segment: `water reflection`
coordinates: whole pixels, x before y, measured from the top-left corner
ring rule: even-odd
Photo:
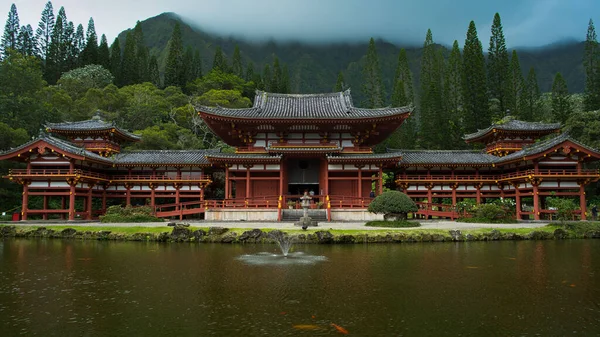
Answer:
[[[306,265],[311,265],[328,260],[325,256],[321,256],[309,255],[302,252],[287,253],[287,255],[264,252],[261,252],[256,254],[246,255],[239,256],[237,259],[249,265],[273,266]]]

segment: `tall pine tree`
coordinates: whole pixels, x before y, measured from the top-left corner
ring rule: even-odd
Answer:
[[[192,66],[193,72],[193,80],[199,78],[203,77],[202,68],[202,59],[200,53],[200,52],[197,48],[194,53],[193,62],[193,68]]]
[[[38,50],[37,45],[31,24],[26,26],[22,26],[20,30],[19,35],[18,49],[23,55],[30,56],[38,56]]]
[[[282,91],[282,70],[280,66],[278,57],[274,55],[273,68],[273,76],[271,82],[271,90],[272,92],[281,93]]]
[[[586,75],[584,103],[584,107],[586,111],[594,111],[600,109],[600,50],[593,21],[590,19],[586,36],[584,58],[583,62]]]
[[[54,28],[55,23],[55,19],[53,11],[53,7],[51,1],[48,1],[45,6],[44,10],[42,12],[40,21],[37,28],[35,37],[38,43],[39,48],[40,56],[45,63],[47,56],[49,47],[51,42],[51,38]]]
[[[84,29],[82,24],[79,24],[76,29],[75,34],[73,40],[73,52],[76,56],[75,57],[77,63],[77,67],[81,67],[82,60],[81,59],[82,53],[86,43]]]
[[[98,60],[98,40],[97,35],[95,30],[95,26],[93,18],[89,18],[86,34],[86,44],[84,49],[82,53],[82,66],[92,64],[97,64]]]
[[[509,73],[509,62],[508,53],[504,36],[500,17],[497,12],[494,17],[491,32],[490,42],[488,52],[488,62],[487,66],[488,74],[488,84],[491,97],[499,100],[500,104],[500,109],[503,113],[507,108],[506,101],[506,96],[509,89],[508,81]]]
[[[150,79],[150,82],[154,84],[157,87],[161,87],[159,70],[158,66],[158,62],[156,57],[157,56],[153,55],[150,58],[149,63],[149,67],[148,71]]]
[[[6,56],[8,49],[18,50],[19,44],[19,29],[20,31],[19,19],[16,5],[13,3],[11,6],[6,23],[4,29],[4,33],[0,42],[0,51]]]
[[[135,43],[135,56],[136,60],[135,63],[137,71],[137,82],[145,82],[150,81],[149,68],[149,53],[147,48],[144,42],[144,36],[141,24],[138,20],[134,29],[133,36]]]
[[[399,53],[397,65],[394,80],[394,86],[391,99],[392,106],[399,107],[409,105],[414,103],[414,92],[412,80],[412,74],[409,67],[407,54],[405,49],[403,47]]]
[[[443,58],[433,42],[431,30],[428,29],[423,47],[423,52],[421,62],[421,71],[420,80],[421,84],[420,93],[420,105],[421,145],[427,149],[438,149],[443,147],[445,142],[444,139],[448,135],[447,119],[445,115],[443,99],[443,84],[442,80],[443,72]]]
[[[121,81],[123,86],[125,86],[139,83],[139,76],[136,53],[136,42],[132,32],[131,31],[126,34],[125,46],[123,53],[121,72]]]
[[[65,63],[66,59],[65,45],[63,39],[64,36],[63,29],[64,31],[63,16],[59,15],[56,20],[54,27],[46,61],[46,65],[44,75],[45,80],[50,84],[56,84],[62,73],[66,67]]]
[[[227,72],[228,70],[227,62],[220,46],[215,47],[215,52],[213,60],[213,64],[212,69],[214,70],[218,70],[223,72]]]
[[[164,79],[164,87],[173,86],[177,86],[184,87],[186,78],[184,72],[185,70],[183,62],[184,53],[183,46],[181,29],[179,23],[177,22],[174,27],[171,38],[169,42],[167,59],[166,63]]]
[[[343,73],[341,70],[338,74],[335,86],[334,87],[334,92],[339,92],[344,91],[347,89]]]
[[[231,69],[233,74],[241,78],[243,78],[243,65],[240,50],[238,46],[236,45],[233,53],[232,60],[232,69]]]
[[[102,34],[101,39],[101,41],[98,50],[98,64],[104,67],[105,69],[110,70],[110,53],[109,48],[105,34]]]
[[[509,71],[508,82],[508,89],[505,98],[505,106],[507,111],[514,116],[520,117],[519,105],[518,105],[523,88],[524,82],[518,56],[516,50],[513,50],[511,58]]]
[[[377,53],[374,39],[371,37],[369,44],[362,73],[363,75],[363,82],[362,91],[365,98],[364,107],[367,108],[380,108],[384,106],[384,92],[381,77],[381,70]]]
[[[265,64],[265,65],[262,76],[262,86],[264,91],[270,92],[273,90],[272,85],[272,77],[271,68],[269,64]]]
[[[564,125],[568,118],[570,117],[572,110],[567,84],[560,72],[555,75],[552,87],[552,110],[553,118],[556,122],[560,122]]]
[[[461,138],[464,133],[463,122],[462,124],[463,110],[463,93],[462,70],[463,68],[462,57],[458,41],[455,40],[448,60],[448,66],[446,67],[444,91],[444,100],[446,107],[446,111],[449,124],[449,134],[450,138],[449,143],[460,148],[463,143]]]
[[[114,77],[114,83],[118,86],[122,86],[122,59],[120,43],[117,36],[111,46],[110,59],[110,67],[109,69]]]
[[[520,118],[526,121],[535,121],[540,119],[540,111],[541,105],[540,98],[541,96],[537,80],[535,69],[531,67],[524,85],[519,104]]]
[[[470,133],[488,127],[492,121],[488,108],[485,61],[480,40],[478,39],[476,27],[474,21],[470,21],[463,51],[463,97],[464,103],[463,116],[462,120],[465,128],[465,132]]]

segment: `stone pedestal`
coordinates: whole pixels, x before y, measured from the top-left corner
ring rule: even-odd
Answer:
[[[317,221],[312,220],[312,218],[305,216],[306,217],[301,217],[299,221],[294,223],[295,226],[306,227],[314,227],[318,226],[318,225]]]

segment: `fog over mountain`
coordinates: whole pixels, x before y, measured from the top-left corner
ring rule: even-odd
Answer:
[[[363,42],[373,37],[404,45],[421,45],[428,28],[432,29],[434,41],[450,46],[455,39],[463,43],[469,22],[474,19],[485,50],[489,39],[491,24],[495,11],[501,14],[508,47],[527,46],[540,46],[566,39],[584,40],[587,24],[590,18],[600,20],[600,0],[515,0],[493,1],[469,0],[374,0],[370,1],[358,0],[228,0],[210,1],[204,0],[102,1],[56,0],[52,2],[56,11],[63,5],[66,9],[69,20],[85,25],[90,17],[94,18],[98,32],[106,34],[110,42],[119,32],[134,26],[135,22],[166,12],[177,13],[190,23],[206,31],[225,36],[233,36],[262,41],[273,39],[277,41],[295,40],[305,42]],[[36,26],[46,0],[15,0],[22,23]],[[9,13],[10,1],[0,3],[0,13]]]

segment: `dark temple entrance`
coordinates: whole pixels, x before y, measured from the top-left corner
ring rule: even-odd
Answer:
[[[301,195],[306,191],[310,193],[312,191],[314,195],[318,195],[320,193],[319,186],[319,177],[320,159],[302,159],[304,158],[297,159],[293,158],[288,161],[287,169],[288,167],[288,194],[293,195]]]

